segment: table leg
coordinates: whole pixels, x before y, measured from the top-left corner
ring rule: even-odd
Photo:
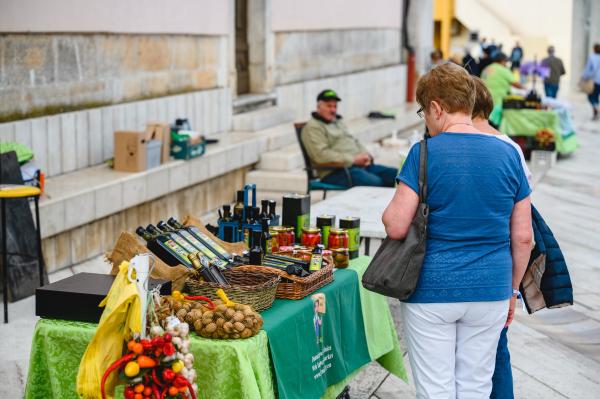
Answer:
[[[1,215],[2,225],[2,271],[3,285],[4,319],[4,324],[8,323],[8,291],[7,270],[8,266],[7,245],[7,227],[5,200],[0,198]]]
[[[370,254],[370,237],[365,237],[365,255],[369,256]]]
[[[40,286],[41,288],[44,284],[44,264],[42,251],[41,228],[39,214],[39,197],[34,197],[36,217],[37,240],[38,242],[38,267]]]

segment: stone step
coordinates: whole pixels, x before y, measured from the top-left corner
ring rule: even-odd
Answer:
[[[289,171],[287,172],[262,170],[254,170],[246,173],[246,184],[256,184],[257,188],[263,191],[286,193],[302,193],[306,192],[307,180],[306,172],[302,170]]]
[[[236,98],[232,100],[233,110],[233,115],[238,114],[268,107],[275,105],[277,100],[277,96],[275,92],[270,93],[252,93],[248,94],[240,95]]]
[[[238,114],[233,116],[233,129],[236,131],[256,131],[266,129],[270,127],[288,122],[292,123],[293,117],[293,112],[288,109],[276,106],[266,108]]]
[[[272,151],[261,154],[260,161],[257,166],[257,169],[276,171],[291,171],[300,169],[304,167],[304,160],[298,143],[294,143],[275,151]]]

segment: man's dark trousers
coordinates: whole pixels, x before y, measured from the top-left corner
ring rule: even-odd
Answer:
[[[352,180],[352,186],[367,186],[390,187],[394,187],[395,183],[395,179],[398,173],[396,169],[381,165],[373,164],[365,168],[354,166],[350,167],[349,170]],[[322,178],[321,181],[325,183],[343,186],[350,187],[350,183],[348,180],[344,171],[339,169]]]

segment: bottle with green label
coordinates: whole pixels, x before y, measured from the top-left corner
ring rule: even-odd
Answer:
[[[186,230],[184,229],[175,229],[167,224],[163,221],[160,221],[156,226],[164,233],[172,233],[180,237],[190,244],[198,251],[203,255],[207,257],[215,264],[222,269],[226,266],[227,262],[222,260],[218,256],[199,240]]]
[[[331,215],[321,215],[317,217],[316,222],[317,227],[322,230],[322,242],[327,249],[328,247],[328,241],[329,233],[332,227],[335,227],[335,223],[336,217]]]
[[[310,259],[309,271],[311,272],[315,272],[321,270],[322,266],[323,258],[323,247],[320,243],[319,245],[315,246]]]
[[[164,262],[171,266],[182,264],[189,267],[193,266],[188,259],[186,250],[180,246],[171,238],[164,234],[154,234],[140,226],[136,229],[136,233],[147,242],[147,247],[159,257]]]
[[[151,234],[160,235],[164,235],[168,237],[177,243],[181,247],[186,251],[186,258],[189,253],[197,252],[197,249],[191,244],[182,237],[172,232],[161,232],[155,225],[149,224],[146,228]]]
[[[196,227],[194,226],[185,226],[180,223],[175,219],[171,217],[167,222],[168,224],[177,229],[181,230],[185,230],[194,236],[220,258],[225,261],[229,261],[232,259],[232,255],[228,253],[225,249],[206,234]]]
[[[360,218],[356,217],[345,217],[340,219],[339,223],[339,227],[346,230],[348,234],[349,242],[349,248],[350,259],[353,259],[359,256],[360,238]]]

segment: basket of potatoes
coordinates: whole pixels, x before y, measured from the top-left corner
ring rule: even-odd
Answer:
[[[180,321],[188,323],[194,330],[199,335],[205,338],[220,339],[240,339],[252,337],[258,333],[262,327],[263,323],[262,317],[249,306],[244,304],[236,303],[226,305],[220,300],[214,300],[214,309],[196,302],[176,299],[170,296],[161,297],[160,303],[157,307],[156,314],[161,323],[171,315],[175,315]]]

